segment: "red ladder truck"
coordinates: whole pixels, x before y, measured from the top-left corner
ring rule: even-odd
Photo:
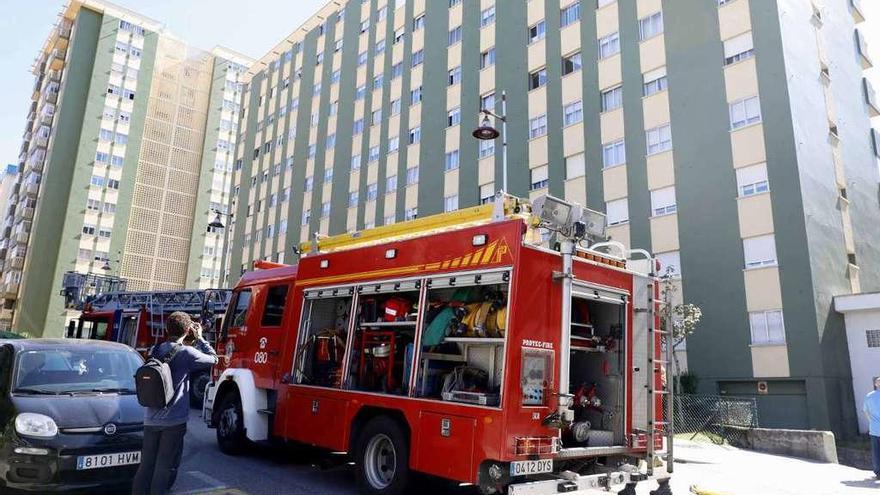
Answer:
[[[69,337],[112,341],[127,344],[145,356],[153,346],[164,338],[165,317],[176,311],[186,312],[203,325],[204,337],[214,344],[217,324],[226,310],[231,294],[231,289],[205,289],[201,290],[158,291],[126,291],[102,293],[89,297],[78,306],[74,300],[72,307],[82,311],[78,319],[70,322],[67,333]],[[210,372],[199,372],[191,376],[190,399],[194,405],[202,405],[206,385],[210,380]]]
[[[227,454],[240,454],[249,443],[276,440],[297,442],[352,455],[362,494],[402,494],[413,471],[477,485],[483,493],[544,494],[564,492],[605,493],[615,486],[632,495],[638,482],[655,479],[660,486],[652,493],[669,494],[669,474],[655,469],[664,457],[671,474],[671,426],[663,413],[663,395],[667,393],[659,321],[657,264],[646,251],[628,250],[613,242],[588,243],[588,239],[604,239],[604,216],[546,195],[531,203],[499,193],[495,203],[411,221],[304,243],[299,264],[290,266],[261,262],[239,280],[217,338],[222,359],[206,392],[203,414],[208,426],[216,428],[219,448]]]

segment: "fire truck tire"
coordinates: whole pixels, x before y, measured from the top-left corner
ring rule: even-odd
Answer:
[[[198,373],[191,376],[190,389],[190,406],[200,408],[202,407],[205,393],[205,389],[210,380],[210,373]]]
[[[221,452],[227,455],[238,455],[244,452],[247,446],[247,440],[244,429],[243,416],[241,402],[237,392],[232,392],[223,396],[217,409],[217,421],[216,434],[218,446]]]
[[[386,416],[378,416],[367,423],[358,437],[355,462],[358,487],[361,494],[370,495],[401,495],[406,493],[410,476],[409,463],[409,444],[406,433],[398,422]]]

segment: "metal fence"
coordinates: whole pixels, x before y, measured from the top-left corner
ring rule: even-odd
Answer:
[[[713,395],[699,395],[677,394],[674,398],[674,430],[677,435],[688,434],[692,440],[700,436],[719,444],[726,442],[733,444],[746,429],[758,427],[757,402],[755,398],[742,398]]]

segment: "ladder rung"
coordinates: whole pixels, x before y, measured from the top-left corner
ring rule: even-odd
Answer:
[[[649,390],[649,393],[656,394],[668,394],[670,393],[666,390]]]
[[[665,364],[669,364],[669,361],[667,360],[655,359],[650,359],[649,357],[649,362]]]

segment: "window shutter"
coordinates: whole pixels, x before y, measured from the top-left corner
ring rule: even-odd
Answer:
[[[660,189],[651,192],[652,204],[652,209],[656,209],[676,204],[674,187],[669,187]]]
[[[583,176],[585,175],[585,156],[583,152],[566,158],[565,160],[566,166],[566,179],[571,179]]]
[[[725,58],[729,58],[741,53],[751,50],[753,47],[752,32],[747,32],[723,42],[724,44]]]
[[[626,198],[617,200],[606,202],[606,213],[607,223],[610,225],[622,223],[628,220],[628,202]]]
[[[744,187],[742,186],[753,184],[767,180],[767,172],[765,163],[762,163],[741,168],[736,170],[738,187]]]
[[[540,181],[548,180],[548,165],[544,165],[531,169],[531,179],[532,183],[542,182]]]
[[[643,79],[645,83],[649,82],[654,81],[661,78],[666,76],[666,66],[653,70],[644,74]]]

